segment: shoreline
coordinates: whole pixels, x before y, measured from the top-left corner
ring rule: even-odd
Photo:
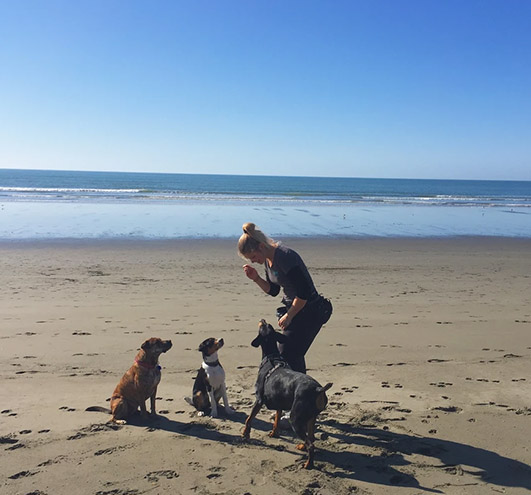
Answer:
[[[229,236],[225,237],[184,237],[162,238],[130,237],[67,237],[8,239],[0,238],[0,248],[9,246],[20,247],[35,245],[36,246],[80,246],[84,245],[91,246],[136,246],[140,247],[161,246],[201,244],[232,244],[236,247],[239,236]],[[529,237],[496,235],[478,235],[409,236],[349,236],[319,235],[297,236],[275,236],[275,240],[285,244],[310,242],[335,243],[353,242],[370,243],[403,243],[426,242],[430,243],[445,242],[468,242],[472,243],[481,242],[521,243],[531,245],[531,233]]]

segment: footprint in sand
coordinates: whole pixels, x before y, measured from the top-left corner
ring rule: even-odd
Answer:
[[[96,492],[95,495],[136,495],[140,494],[139,490],[135,489],[114,489],[110,490],[101,490]]]
[[[11,451],[16,450],[20,448],[26,448],[26,445],[22,443],[17,443],[13,445],[12,446],[5,449],[7,451]]]
[[[22,471],[13,475],[9,476],[9,479],[17,479],[25,477],[32,476],[38,473],[38,471],[29,471],[25,470],[27,471]]]
[[[448,386],[452,386],[453,384],[449,382],[434,382],[430,383],[431,386],[435,386],[440,388],[444,388]]]
[[[15,444],[19,442],[19,440],[10,436],[3,436],[1,437],[0,438],[0,444]]]
[[[95,452],[94,453],[95,456],[98,456],[111,454],[119,450],[124,450],[129,447],[110,447],[112,448],[102,449]]]
[[[434,410],[452,413],[458,413],[462,411],[462,409],[456,406],[446,406],[448,407],[442,406],[437,407],[431,408]]]
[[[178,473],[172,470],[159,470],[161,471],[156,471],[146,474],[144,478],[153,483],[159,482],[159,478],[173,479],[179,477]]]
[[[342,387],[341,390],[347,393],[353,393],[354,391],[354,389],[358,389],[360,387],[356,386],[353,386],[349,387]]]

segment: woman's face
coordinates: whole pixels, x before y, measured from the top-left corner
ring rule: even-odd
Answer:
[[[264,264],[265,260],[266,259],[264,254],[259,250],[254,250],[256,251],[252,251],[246,255],[245,256],[249,261],[253,263]]]

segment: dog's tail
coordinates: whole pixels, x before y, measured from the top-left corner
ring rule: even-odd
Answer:
[[[112,414],[111,410],[107,408],[99,406],[90,406],[85,409],[85,411],[94,412],[101,412],[109,414]]]
[[[328,402],[328,400],[326,396],[326,391],[332,387],[333,383],[329,382],[323,387],[320,386],[316,388],[317,395],[316,400],[316,406],[319,411],[321,411],[325,409]]]
[[[333,386],[333,384],[334,383],[330,382],[323,387],[317,387],[316,390],[319,393],[325,392]]]
[[[195,407],[194,403],[193,402],[192,398],[185,396],[184,399],[187,403],[193,407]]]

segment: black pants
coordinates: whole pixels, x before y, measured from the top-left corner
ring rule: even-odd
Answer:
[[[316,303],[312,303],[306,305],[293,319],[289,326],[283,332],[288,339],[286,343],[278,345],[280,353],[288,363],[292,369],[299,372],[306,373],[306,368],[305,355],[320,330],[322,326],[320,317]],[[287,310],[285,307],[277,308],[277,317],[281,317]]]

